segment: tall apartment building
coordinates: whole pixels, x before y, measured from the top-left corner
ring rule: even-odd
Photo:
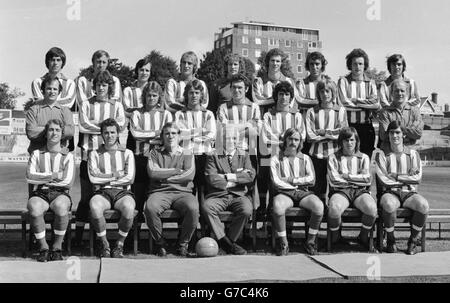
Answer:
[[[318,51],[322,48],[322,41],[319,40],[319,30],[288,26],[277,25],[272,23],[252,21],[246,22],[237,22],[231,23],[232,27],[221,28],[219,33],[215,33],[214,42],[214,49],[225,48],[230,49],[232,53],[236,53],[248,58],[256,65],[258,71],[257,60],[260,56],[262,51],[267,51],[273,48],[279,48],[285,52],[288,56],[294,73],[296,77],[301,78],[305,77],[307,73],[304,67],[307,52]]]

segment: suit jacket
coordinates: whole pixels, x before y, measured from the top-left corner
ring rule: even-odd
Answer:
[[[220,197],[232,193],[241,196],[247,195],[249,187],[254,181],[256,174],[256,170],[252,167],[249,154],[241,150],[237,149],[233,156],[231,168],[226,155],[218,155],[216,151],[208,155],[207,154],[206,163],[205,174],[207,185],[207,191],[206,198],[211,198]],[[234,174],[232,181],[237,184],[233,187],[226,188],[229,181],[224,178],[224,174]]]

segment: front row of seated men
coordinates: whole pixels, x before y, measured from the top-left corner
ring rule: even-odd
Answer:
[[[147,192],[148,197],[143,209],[146,221],[156,245],[158,255],[163,256],[167,254],[167,245],[162,235],[162,224],[160,216],[167,209],[176,209],[183,218],[176,251],[178,256],[187,256],[189,243],[197,227],[200,211],[217,239],[221,249],[227,253],[241,255],[247,251],[236,243],[252,213],[253,205],[251,193],[256,174],[248,153],[237,147],[237,134],[232,131],[224,131],[224,145],[207,155],[205,164],[206,196],[200,207],[194,195],[195,158],[191,150],[180,147],[180,130],[176,123],[168,122],[163,127],[161,133],[162,146],[151,150],[148,156],[148,171],[150,182]],[[122,258],[124,241],[132,227],[135,210],[134,194],[130,191],[135,175],[135,160],[132,152],[120,146],[119,139],[120,127],[114,119],[105,119],[100,126],[104,144],[96,151],[89,152],[88,171],[90,180],[95,188],[90,203],[91,222],[101,245],[99,253],[100,257]],[[27,180],[34,188],[27,205],[31,218],[31,227],[39,245],[38,261],[62,260],[61,246],[68,223],[71,200],[69,192],[74,180],[74,156],[60,144],[65,124],[59,120],[50,120],[45,127],[46,146],[32,152],[27,169]],[[324,213],[324,204],[309,188],[315,184],[315,173],[310,156],[301,153],[303,142],[298,130],[290,128],[283,134],[280,154],[272,156],[270,161],[273,228],[278,242],[276,250],[276,255],[288,255],[289,249],[286,233],[286,210],[295,205],[311,212],[304,249],[311,256],[317,252],[316,239]],[[388,130],[390,146],[375,153],[376,175],[382,186],[380,205],[387,236],[387,252],[396,252],[394,232],[396,210],[401,206],[413,210],[411,235],[408,241],[407,254],[415,254],[420,232],[425,223],[429,207],[425,198],[418,194],[414,186],[421,181],[422,171],[419,153],[403,145],[403,128],[398,121],[390,122]],[[333,243],[340,240],[339,230],[342,212],[350,206],[357,208],[362,212],[362,225],[358,240],[363,246],[368,247],[368,234],[374,223],[377,215],[377,204],[370,193],[371,178],[369,157],[359,150],[360,140],[355,128],[348,127],[341,129],[338,140],[339,150],[328,158],[329,197],[327,219],[332,235]],[[118,238],[112,252],[106,237],[106,223],[103,212],[112,208],[120,211]],[[54,212],[54,240],[51,250],[46,241],[44,215],[49,208]],[[227,233],[218,213],[225,210],[233,211],[234,216]]]

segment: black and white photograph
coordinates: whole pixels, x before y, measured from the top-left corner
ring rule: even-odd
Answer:
[[[295,295],[294,283],[325,284],[450,283],[450,2],[442,0],[278,0],[198,0],[194,1],[118,0],[0,0],[0,236],[0,284],[60,283],[152,285],[152,291],[167,292],[169,302],[272,301],[284,292]]]

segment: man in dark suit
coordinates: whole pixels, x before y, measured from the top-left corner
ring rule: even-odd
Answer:
[[[255,178],[256,173],[254,168],[252,167],[249,154],[243,150],[236,148],[237,136],[237,132],[233,131],[225,131],[225,145],[207,156],[205,174],[207,186],[207,192],[205,200],[201,206],[201,211],[210,227],[218,240],[219,245],[226,253],[238,255],[246,254],[246,250],[236,243],[249,217],[251,216],[253,207],[249,196],[250,194],[249,188]],[[229,228],[228,234],[225,233],[224,226],[219,217],[219,213],[227,210],[232,211],[234,216]]]

